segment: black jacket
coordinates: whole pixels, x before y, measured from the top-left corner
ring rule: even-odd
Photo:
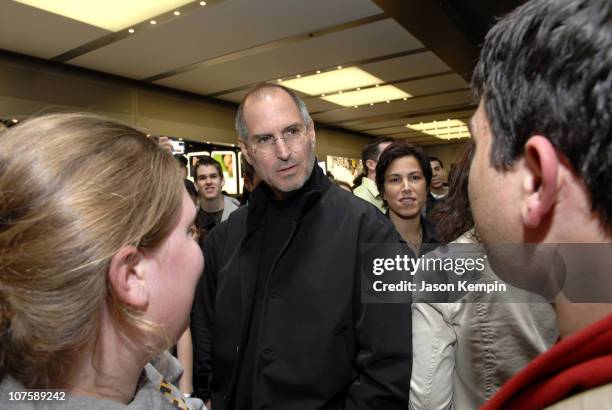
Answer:
[[[411,312],[409,304],[362,304],[360,290],[360,243],[398,243],[400,239],[393,226],[374,206],[333,185],[315,164],[308,191],[303,193],[290,236],[276,259],[263,292],[262,341],[258,347],[254,408],[305,409],[310,410],[320,408],[407,409],[411,366]],[[206,382],[211,375],[210,393],[214,410],[232,408],[233,395],[247,337],[261,245],[261,222],[270,200],[261,185],[253,192],[248,207],[242,207],[211,232],[205,246],[205,272],[198,285],[191,318],[195,360],[194,376],[196,385],[205,385],[197,393],[205,399],[208,395]]]

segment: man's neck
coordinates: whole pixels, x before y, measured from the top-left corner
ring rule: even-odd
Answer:
[[[444,185],[439,186],[441,187],[435,188],[432,186],[430,189],[433,194],[440,196],[440,195],[444,195],[447,193],[446,188]]]
[[[375,173],[368,173],[367,178],[375,182]]]
[[[556,303],[553,305],[556,313],[560,336],[562,339],[585,328],[611,314],[612,314],[612,303],[574,303],[566,302],[564,303]]]
[[[221,194],[219,197],[212,199],[208,200],[203,198],[200,202],[200,206],[202,210],[209,213],[213,213],[221,211],[224,209],[224,204],[223,197]]]

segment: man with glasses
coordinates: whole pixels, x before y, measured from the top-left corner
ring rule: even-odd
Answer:
[[[196,365],[196,384],[212,379],[209,391],[205,385],[197,391],[206,400],[211,398],[214,409],[315,408],[405,409],[407,405],[411,364],[411,317],[409,304],[361,304],[360,245],[366,243],[398,243],[400,239],[392,225],[379,211],[331,183],[316,164],[314,125],[303,102],[290,90],[276,84],[263,84],[248,93],[237,111],[236,126],[243,155],[263,181],[252,193],[248,206],[239,209],[212,231],[205,245],[206,271],[198,286],[192,316]]]

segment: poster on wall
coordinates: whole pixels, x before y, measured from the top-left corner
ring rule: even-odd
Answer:
[[[353,180],[362,172],[362,168],[360,159],[327,155],[327,170],[333,175],[334,179],[348,183],[352,186],[353,184]]]
[[[224,190],[229,194],[238,194],[238,166],[236,158],[236,153],[233,151],[212,151],[212,158],[221,164],[223,175],[225,181]]]
[[[188,179],[195,183],[195,177],[196,179],[195,170],[195,166],[197,163],[199,158],[203,156],[207,156],[210,157],[210,153],[206,151],[202,151],[200,152],[191,152],[187,154],[188,162],[189,166],[188,167]]]

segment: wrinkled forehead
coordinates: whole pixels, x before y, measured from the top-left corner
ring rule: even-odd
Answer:
[[[256,133],[255,128],[272,125],[277,126],[282,125],[283,121],[288,123],[283,125],[299,122],[297,123],[303,123],[298,106],[290,95],[281,89],[269,88],[265,88],[250,95],[245,101],[243,110],[244,114],[245,123],[250,134]]]

